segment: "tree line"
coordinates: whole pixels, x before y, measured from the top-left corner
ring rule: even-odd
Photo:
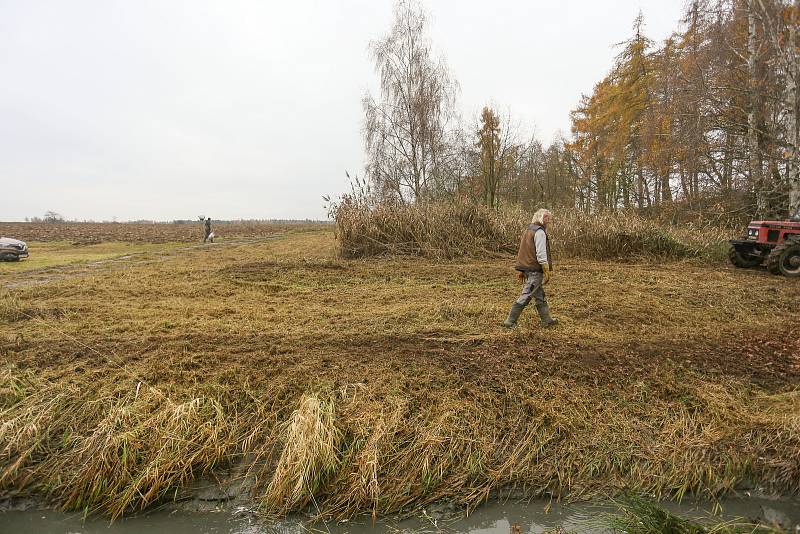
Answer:
[[[412,0],[401,0],[395,5],[394,20],[389,32],[368,47],[380,81],[379,95],[367,95],[363,102],[365,117],[366,180],[372,200],[403,203],[459,198],[488,205],[569,206],[589,211],[628,209],[654,211],[676,206],[688,209],[714,204],[722,210],[749,216],[783,217],[800,209],[800,152],[798,148],[800,9],[800,0],[693,0],[687,5],[680,28],[658,45],[647,37],[643,15],[634,19],[631,36],[622,43],[607,75],[595,85],[592,94],[583,96],[571,113],[571,134],[545,146],[534,138],[521,140],[513,118],[487,106],[467,125],[456,112],[458,84],[442,58],[436,56],[426,32],[427,20],[423,8]]]

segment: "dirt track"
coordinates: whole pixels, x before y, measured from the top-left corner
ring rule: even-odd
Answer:
[[[100,270],[116,270],[142,266],[154,263],[162,262],[201,248],[211,249],[221,254],[234,253],[226,250],[246,245],[250,245],[269,240],[285,238],[284,234],[277,233],[266,237],[238,238],[219,240],[213,243],[205,243],[173,247],[160,251],[134,252],[96,261],[68,263],[47,267],[5,273],[0,282],[0,287],[11,289],[33,285],[44,284],[59,280],[84,277]]]

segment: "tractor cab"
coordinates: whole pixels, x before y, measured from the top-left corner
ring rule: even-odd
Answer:
[[[796,222],[790,221],[753,221],[748,225],[747,236],[747,241],[768,245],[777,245],[785,242],[788,237],[796,235],[800,236],[800,221]]]

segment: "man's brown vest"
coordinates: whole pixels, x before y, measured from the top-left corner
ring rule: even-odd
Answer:
[[[524,272],[532,272],[530,271],[542,272],[543,270],[537,259],[535,243],[534,237],[536,232],[540,230],[544,232],[547,237],[546,244],[546,253],[548,263],[552,269],[552,264],[550,250],[550,240],[546,233],[545,228],[539,225],[531,224],[525,229],[522,235],[515,267],[516,270]]]

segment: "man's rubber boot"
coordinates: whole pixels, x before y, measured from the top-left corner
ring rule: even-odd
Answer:
[[[540,318],[540,325],[543,327],[550,327],[554,326],[559,323],[558,319],[552,318],[550,314],[549,306],[545,304],[546,305],[541,306],[537,306],[537,310],[539,314]]]
[[[503,326],[507,328],[513,328],[517,326],[517,321],[521,313],[525,307],[525,305],[514,302],[509,313],[508,318],[504,321]]]

